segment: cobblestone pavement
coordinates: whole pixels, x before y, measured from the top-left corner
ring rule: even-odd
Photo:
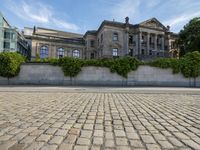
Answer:
[[[85,92],[73,90],[67,92],[61,91],[35,91],[30,92],[26,91],[12,92],[0,91],[0,150],[8,149],[11,150],[19,150],[23,149],[30,150],[69,150],[73,149],[78,150],[102,150],[104,149],[111,150],[115,149],[119,150],[140,149],[156,150],[161,149],[178,149],[182,150],[191,149],[200,150],[200,93],[196,92],[188,94],[184,92],[174,93],[156,93],[156,89],[151,93],[142,93],[142,88],[139,93],[131,89],[125,92],[120,90],[107,92],[103,90],[96,92],[94,88],[92,92],[86,90]]]

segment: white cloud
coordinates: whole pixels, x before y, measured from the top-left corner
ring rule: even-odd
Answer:
[[[146,5],[147,5],[147,7],[151,8],[159,4],[160,2],[160,0],[149,0]]]
[[[141,0],[124,0],[114,5],[111,9],[112,9],[111,12],[113,18],[116,19],[120,20],[120,21],[126,17],[127,16],[131,17],[129,18],[134,18],[134,16],[138,15],[139,9],[139,7]]]
[[[195,17],[196,17],[200,16],[200,11],[198,11],[194,13],[190,13],[179,15],[178,15],[174,17],[173,18],[166,21],[164,21],[165,26],[166,25],[170,25],[173,29],[173,30],[177,30],[175,29],[182,27],[190,20]]]
[[[80,29],[77,25],[63,21],[63,20],[56,19],[52,19],[53,23],[57,26],[59,26],[66,29],[69,29],[74,31],[78,31]]]
[[[178,24],[188,21],[193,18],[196,17],[198,17],[200,15],[200,11],[198,12],[196,12],[192,14],[186,14],[174,17],[174,18],[169,20],[163,23],[170,25],[171,26],[176,26]]]
[[[7,7],[10,11],[11,11],[16,15],[22,19],[27,21],[39,23],[48,23],[50,19],[52,16],[52,11],[50,6],[42,4],[43,3],[36,2],[33,4],[28,3],[24,1],[18,2],[18,3],[11,0],[9,0]]]
[[[35,23],[35,25],[40,24],[45,25],[51,27],[63,28],[63,29],[76,31],[80,28],[76,25],[72,23],[70,23],[60,19],[57,19],[56,16],[55,12],[51,6],[50,5],[35,1],[26,1],[22,0],[18,2],[14,2],[14,0],[7,0],[9,1],[6,6],[9,10],[22,19],[29,22]]]

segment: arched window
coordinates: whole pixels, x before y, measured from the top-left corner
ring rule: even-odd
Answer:
[[[113,41],[118,41],[118,33],[114,33],[113,36]]]
[[[78,58],[80,57],[80,51],[78,50],[74,50],[73,53],[73,57]]]
[[[40,49],[40,57],[41,59],[48,58],[48,47],[46,46],[42,46]]]
[[[62,48],[58,48],[57,50],[57,54],[58,58],[63,58],[64,56],[64,49]]]

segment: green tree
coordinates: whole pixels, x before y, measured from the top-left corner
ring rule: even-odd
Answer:
[[[7,52],[2,52],[4,53],[0,53],[0,76],[9,78],[14,77],[18,74],[20,70],[20,66],[25,60],[25,58],[21,55],[17,53]]]
[[[183,30],[181,30],[179,35],[179,39],[178,42],[179,40],[180,51],[180,55],[182,56],[189,52],[198,51],[200,51],[200,17],[196,17],[198,18],[195,18],[189,21],[189,23],[184,26]]]

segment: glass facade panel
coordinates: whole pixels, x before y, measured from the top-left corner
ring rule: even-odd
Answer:
[[[4,45],[4,49],[10,49],[10,42],[6,42],[5,40]]]
[[[4,39],[10,39],[11,35],[10,37],[10,32],[6,31],[4,33]]]

